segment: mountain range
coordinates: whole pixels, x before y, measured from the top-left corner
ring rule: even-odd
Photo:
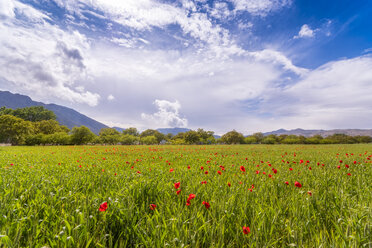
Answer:
[[[70,108],[55,104],[46,104],[41,102],[33,101],[30,97],[23,95],[18,94],[14,94],[8,91],[0,91],[0,107],[4,106],[12,109],[29,107],[34,106],[42,106],[49,110],[53,111],[57,117],[57,121],[62,125],[64,125],[71,129],[75,126],[81,126],[83,125],[89,128],[94,133],[98,134],[101,128],[107,128],[108,126],[84,115]]]
[[[75,126],[81,126],[83,125],[87,127],[93,132],[98,134],[101,128],[108,128],[108,126],[70,108],[55,104],[47,104],[40,102],[34,101],[28,96],[18,94],[14,94],[8,91],[0,91],[0,107],[5,106],[5,107],[14,109],[35,106],[42,106],[49,110],[53,111],[56,115],[59,123],[66,126],[71,129]],[[280,129],[275,131],[263,133],[264,137],[271,134],[280,135],[284,134],[287,135],[302,135],[306,137],[317,135],[320,135],[324,137],[338,133],[354,136],[360,135],[365,136],[372,136],[372,129],[344,129],[322,130],[306,130],[298,128],[292,130]],[[157,129],[160,133],[166,134],[170,133],[175,135],[181,132],[186,132],[192,129],[175,127],[173,128],[161,128]],[[125,128],[117,127],[113,127],[120,132]],[[221,136],[215,135],[216,139]]]

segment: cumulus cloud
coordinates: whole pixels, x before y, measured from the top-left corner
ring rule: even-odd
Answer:
[[[294,36],[295,39],[302,38],[309,38],[314,37],[315,33],[316,30],[312,30],[307,24],[304,24],[301,28],[298,34],[299,35]]]
[[[12,1],[14,9],[23,13],[22,19],[17,19],[13,16],[9,15],[0,25],[0,74],[3,79],[13,84],[14,88],[26,94],[30,93],[38,99],[42,99],[46,97],[53,97],[73,102],[89,104],[91,106],[97,105],[100,97],[97,93],[93,93],[89,91],[82,92],[75,90],[77,82],[87,78],[84,60],[83,50],[88,50],[90,46],[85,36],[76,31],[71,32],[62,30],[56,26],[44,21],[49,18],[45,14],[29,6],[16,1]],[[23,22],[29,25],[18,25]]]
[[[176,100],[175,102],[171,102],[166,100],[158,100],[158,99],[154,101],[154,103],[155,104],[158,110],[157,112],[151,115],[150,115],[143,113],[141,115],[142,119],[153,122],[162,127],[187,127],[188,122],[189,121],[185,118],[180,117],[179,110],[181,107],[180,103]]]

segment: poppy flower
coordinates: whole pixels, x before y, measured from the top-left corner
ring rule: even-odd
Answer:
[[[204,170],[204,167],[202,166],[199,168],[202,170]]]
[[[176,190],[177,195],[179,195],[181,191],[181,189],[177,191]]]
[[[205,174],[208,174],[208,171],[205,171]]]
[[[313,168],[309,167],[309,171],[310,170]]]
[[[216,172],[220,175],[223,173],[220,171]]]
[[[293,168],[289,168],[290,171],[293,171]]]
[[[296,187],[301,188],[302,186],[302,184],[296,181],[295,184]]]
[[[243,172],[245,172],[246,171],[244,166],[240,166],[240,170]]]
[[[187,200],[186,204],[188,207],[191,203],[190,200],[195,198],[195,194],[190,194]]]
[[[230,182],[227,183],[229,188],[230,186],[231,188],[231,183]]]
[[[190,169],[192,167],[189,166],[186,168]]]
[[[173,172],[174,170],[172,167],[169,171],[169,172]]]
[[[175,189],[178,189],[180,186],[180,182],[176,182],[174,185]]]
[[[346,174],[349,176],[351,176],[351,173]]]
[[[340,167],[342,166],[337,166],[338,169],[342,168]]]
[[[260,173],[257,169],[256,172],[256,174],[259,174]]]
[[[307,192],[309,196],[312,196],[312,192],[310,191]]]
[[[274,169],[272,170],[274,174],[277,174],[277,169]]]
[[[349,165],[347,164],[344,165],[346,166],[344,167],[349,168]]]
[[[209,209],[210,208],[210,204],[207,202],[203,201],[202,204],[207,208],[205,209]]]
[[[243,233],[245,234],[249,234],[250,232],[250,228],[247,226],[243,226],[242,229],[243,229]]]
[[[158,206],[154,204],[150,204],[150,210],[156,210],[154,209]]]
[[[99,208],[99,211],[103,212],[106,211],[107,207],[108,208],[107,202],[105,202],[101,204]]]
[[[358,163],[356,162],[358,161],[353,161],[354,164]]]
[[[289,182],[287,181],[286,180],[285,184],[289,185]]]

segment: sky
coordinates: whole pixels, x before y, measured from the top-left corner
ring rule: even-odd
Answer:
[[[336,1],[312,0],[220,0],[216,1],[200,0],[96,0],[0,0],[0,89],[27,95],[34,100],[67,106],[110,126],[135,127],[139,129],[173,127],[201,128],[222,134],[234,129],[245,134],[285,129],[301,128],[305,129],[372,128],[372,0],[340,0]]]

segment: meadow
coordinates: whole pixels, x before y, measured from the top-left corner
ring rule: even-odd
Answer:
[[[251,145],[171,146],[57,146],[35,147],[0,147],[0,247],[372,247],[371,223],[372,207],[371,187],[372,177],[372,145],[359,145]]]

